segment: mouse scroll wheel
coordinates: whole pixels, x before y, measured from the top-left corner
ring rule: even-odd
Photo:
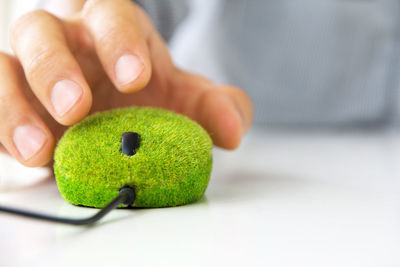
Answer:
[[[135,154],[136,152],[136,150],[139,146],[139,134],[135,132],[126,132],[122,134],[121,141],[121,152],[126,155],[129,156],[131,156]]]

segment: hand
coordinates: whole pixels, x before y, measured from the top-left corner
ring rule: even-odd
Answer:
[[[178,69],[172,62],[167,47],[147,16],[141,8],[127,0],[100,0],[87,2],[79,13],[64,19],[58,18],[42,10],[34,11],[23,16],[13,25],[11,32],[11,45],[15,55],[0,54],[0,141],[6,150],[26,166],[40,166],[46,164],[51,159],[54,148],[55,140],[61,136],[67,126],[78,122],[90,113],[120,107],[136,105],[148,105],[170,109],[188,116],[200,123],[210,134],[215,145],[231,150],[238,146],[243,135],[251,125],[253,114],[251,101],[242,90],[228,85],[216,85],[204,78]]]

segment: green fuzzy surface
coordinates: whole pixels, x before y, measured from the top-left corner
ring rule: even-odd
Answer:
[[[73,204],[100,208],[104,206],[119,193],[119,189],[125,186],[134,187],[136,194],[135,207],[164,207],[182,205],[198,200],[203,196],[209,181],[212,165],[212,142],[208,134],[200,125],[186,117],[170,111],[148,107],[132,107],[97,113],[88,117],[79,123],[68,129],[57,145],[54,157],[54,170],[58,187],[62,196],[69,202]],[[134,156],[128,156],[121,152],[121,135],[125,132],[137,132],[140,137],[140,144]]]

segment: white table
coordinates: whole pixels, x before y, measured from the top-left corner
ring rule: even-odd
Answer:
[[[315,133],[283,131],[264,131],[257,128],[249,134],[240,148],[234,152],[214,150],[215,159],[211,181],[205,198],[194,204],[176,208],[128,210],[118,210],[105,217],[99,225],[90,228],[67,226],[41,222],[0,214],[0,266],[211,266],[400,266],[400,135],[391,133],[323,132]],[[80,208],[68,204],[61,198],[53,181],[48,180],[21,190],[0,193],[0,203],[66,216],[85,216],[93,213],[94,209]]]

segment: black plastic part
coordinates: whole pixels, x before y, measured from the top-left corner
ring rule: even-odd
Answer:
[[[135,200],[136,195],[134,189],[127,187],[123,187],[119,192],[118,196],[115,198],[108,204],[99,211],[99,212],[88,218],[80,219],[66,218],[37,213],[29,211],[0,206],[0,212],[4,212],[16,215],[32,218],[48,221],[73,225],[90,225],[98,221],[113,209],[117,208],[120,204],[124,204],[129,206],[133,204]]]
[[[128,186],[124,186],[126,187],[121,188],[119,192],[121,196],[121,193],[124,197],[125,196],[124,202],[121,204],[124,204],[128,206],[129,207],[133,204],[136,198],[136,195],[135,190]]]
[[[122,134],[121,141],[121,152],[126,155],[129,156],[131,156],[135,154],[136,152],[136,150],[139,146],[139,134],[135,132],[126,132]]]

